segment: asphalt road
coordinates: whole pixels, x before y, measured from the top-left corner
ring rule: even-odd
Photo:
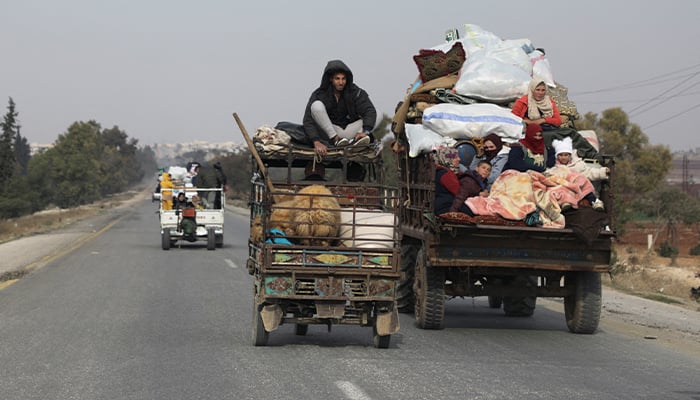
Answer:
[[[606,299],[622,295],[604,293],[607,309],[597,335],[575,335],[567,330],[560,301],[540,301],[533,318],[506,318],[501,311],[490,309],[483,299],[456,299],[448,302],[445,330],[428,331],[415,328],[410,315],[401,315],[401,332],[392,336],[390,349],[374,349],[371,328],[335,325],[330,333],[322,326],[311,326],[307,336],[295,336],[292,325],[271,333],[268,347],[251,346],[252,279],[246,271],[248,223],[246,214],[227,213],[223,248],[207,252],[204,242],[162,251],[155,206],[146,199],[126,208],[105,213],[98,219],[76,225],[67,244],[42,245],[38,238],[24,244],[0,244],[0,262],[4,270],[25,263],[32,272],[0,290],[0,399],[465,399],[700,399],[700,353],[697,346],[677,338],[693,338],[693,315],[670,309],[690,318],[676,327],[637,323],[654,305],[641,304],[641,311],[633,311]]]

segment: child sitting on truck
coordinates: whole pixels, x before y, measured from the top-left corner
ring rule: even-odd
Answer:
[[[464,203],[466,198],[476,196],[488,196],[488,190],[486,189],[487,179],[491,171],[491,164],[487,161],[478,162],[477,169],[464,172],[460,172],[460,164],[459,151],[451,147],[440,147],[434,151],[434,159],[436,166],[436,183],[434,207],[434,214],[438,215],[450,212],[462,212],[473,216],[472,212]]]
[[[609,172],[609,168],[598,165],[589,165],[579,158],[574,159],[572,142],[571,138],[567,137],[560,140],[557,139],[553,140],[552,145],[555,151],[556,162],[554,167],[547,170],[546,174],[566,175],[579,174],[584,178],[590,181],[607,179]],[[584,199],[588,200],[595,210],[604,210],[604,203],[596,196],[594,190],[584,195]],[[563,211],[571,207],[571,204],[565,203],[561,205]]]
[[[488,178],[492,169],[492,165],[487,160],[482,160],[477,163],[476,169],[470,170],[457,174],[460,184],[460,188],[449,211],[452,212],[460,212],[473,215],[470,209],[466,206],[465,201],[467,198],[477,196],[487,197],[489,193],[487,188]]]

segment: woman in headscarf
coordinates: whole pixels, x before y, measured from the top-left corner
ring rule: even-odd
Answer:
[[[540,79],[533,79],[530,83],[528,89],[528,93],[517,100],[512,109],[512,113],[522,118],[526,125],[530,125],[534,124],[539,126],[544,130],[557,129],[561,124],[561,117],[557,106],[553,99],[547,94],[547,87],[544,81]]]
[[[508,159],[508,147],[504,147],[502,140],[496,133],[490,133],[484,137],[483,147],[484,153],[481,157],[475,157],[468,169],[472,170],[476,170],[480,161],[488,161],[492,166],[491,171],[487,179],[487,188],[490,188],[492,184],[500,174]]]
[[[457,149],[452,147],[442,146],[433,151],[433,157],[436,167],[436,175],[435,180],[436,184],[434,206],[434,214],[439,215],[450,211],[454,201],[455,197],[459,192],[460,188],[460,183],[457,174],[460,170],[459,165],[459,153]]]
[[[553,149],[545,146],[542,130],[539,124],[531,124],[526,127],[525,138],[519,140],[518,144],[512,144],[508,155],[508,159],[502,170],[514,169],[523,172],[530,170],[534,170],[538,172],[544,172],[545,169],[554,166],[556,160]]]

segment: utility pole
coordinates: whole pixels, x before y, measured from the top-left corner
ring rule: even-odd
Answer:
[[[682,163],[682,189],[684,193],[689,194],[689,180],[688,161],[687,154],[685,153],[683,154]]]

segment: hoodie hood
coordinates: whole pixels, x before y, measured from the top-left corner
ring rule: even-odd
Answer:
[[[331,84],[330,79],[333,74],[337,72],[344,72],[346,75],[346,87],[352,86],[353,80],[353,76],[352,72],[344,62],[340,60],[330,60],[327,64],[324,70],[320,87],[324,89],[330,87]]]

